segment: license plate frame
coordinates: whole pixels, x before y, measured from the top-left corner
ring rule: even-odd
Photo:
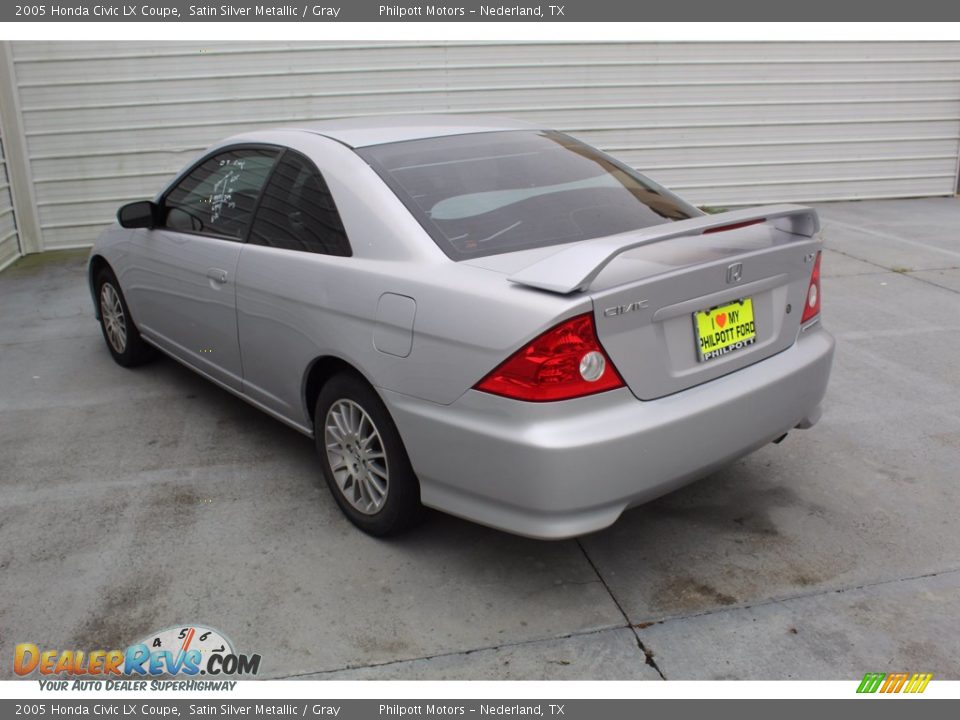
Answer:
[[[695,311],[692,315],[698,362],[703,363],[721,358],[755,344],[757,339],[757,334],[752,297],[748,296],[730,302],[721,304],[708,309]]]

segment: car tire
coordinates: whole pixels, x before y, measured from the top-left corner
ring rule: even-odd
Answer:
[[[143,340],[133,321],[128,307],[115,275],[109,268],[103,268],[98,273],[95,280],[96,300],[101,329],[106,344],[114,360],[123,367],[133,367],[151,359],[155,353],[154,349]]]
[[[411,528],[423,518],[424,510],[420,502],[419,482],[412,468],[398,431],[381,399],[365,381],[351,373],[340,373],[329,379],[322,388],[317,401],[315,416],[315,440],[324,478],[341,510],[353,524],[366,533],[379,537],[397,534]]]

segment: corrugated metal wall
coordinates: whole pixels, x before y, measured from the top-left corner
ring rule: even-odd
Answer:
[[[255,127],[348,115],[391,112],[473,112],[511,115],[567,130],[614,153],[695,202],[713,205],[952,194],[956,188],[960,133],[960,43],[891,43],[399,44],[61,43],[14,42],[14,65],[45,248],[89,243],[122,202],[148,196],[199,150],[220,137]]]
[[[0,136],[0,270],[20,256],[20,251],[16,223],[8,179],[5,158],[3,151],[3,140]]]

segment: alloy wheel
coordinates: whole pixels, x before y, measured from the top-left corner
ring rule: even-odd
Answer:
[[[333,403],[328,410],[324,424],[324,437],[327,459],[334,478],[343,496],[353,508],[366,515],[376,514],[383,506],[389,490],[389,468],[382,438],[370,415],[356,401],[341,399]]]
[[[107,337],[113,349],[120,355],[125,351],[127,343],[127,329],[125,316],[118,292],[108,281],[101,286],[100,299],[100,309]]]

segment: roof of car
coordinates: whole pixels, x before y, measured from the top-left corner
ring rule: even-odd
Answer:
[[[444,136],[525,129],[541,129],[541,127],[527,122],[492,116],[450,115],[398,115],[388,116],[345,118],[320,122],[300,124],[286,129],[300,130],[319,134],[336,140],[352,148]]]

